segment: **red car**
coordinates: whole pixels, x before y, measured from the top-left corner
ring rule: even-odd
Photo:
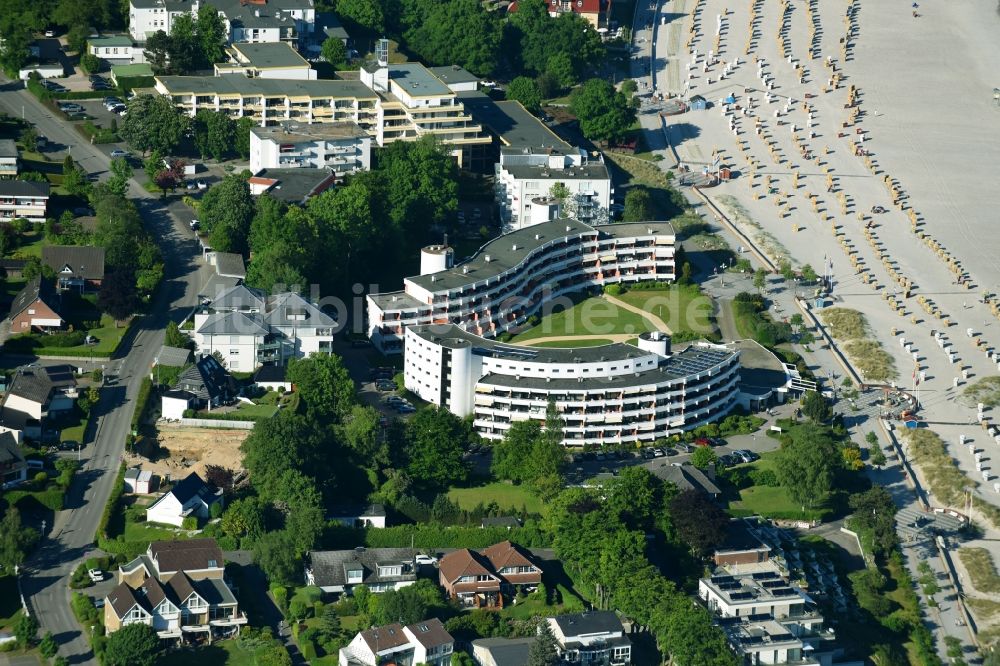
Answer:
[[[701,447],[708,447],[712,445],[712,442],[707,438],[697,438],[694,442],[695,445]]]

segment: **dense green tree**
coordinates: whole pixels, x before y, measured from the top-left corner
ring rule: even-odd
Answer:
[[[153,666],[161,652],[160,640],[151,626],[139,623],[126,625],[108,636],[102,662],[106,666]]]
[[[571,56],[564,51],[560,51],[549,56],[545,65],[545,73],[552,77],[558,87],[565,90],[574,86],[577,82],[576,66]]]
[[[264,572],[271,582],[290,585],[301,583],[301,558],[296,551],[295,540],[288,530],[279,530],[266,533],[256,541],[253,547],[253,555],[254,561]]]
[[[786,489],[793,500],[805,507],[814,507],[822,503],[831,489],[835,471],[841,459],[839,448],[826,429],[814,424],[801,424],[794,427],[783,437],[780,450],[776,458],[776,473],[780,485]]]
[[[500,31],[497,15],[477,0],[451,0],[445,3],[434,0],[410,0],[410,10],[404,19],[407,25],[403,36],[408,48],[430,64],[439,65],[459,64],[478,76],[490,76],[498,66]]]
[[[128,193],[129,182],[133,176],[133,170],[131,166],[125,158],[114,158],[111,163],[110,175],[105,184],[109,191],[120,196],[124,196]]]
[[[205,66],[224,61],[224,49],[228,35],[225,24],[220,13],[213,5],[206,3],[199,7],[197,14],[196,28],[201,52],[201,61]]]
[[[825,423],[833,418],[833,410],[824,396],[819,391],[807,391],[802,395],[801,404],[802,411],[808,418],[817,423]]]
[[[248,158],[250,153],[250,135],[251,129],[254,125],[254,121],[252,117],[244,116],[236,121],[236,127],[234,140],[236,153],[244,160]]]
[[[322,43],[321,52],[323,58],[335,68],[343,67],[347,61],[347,49],[344,43],[340,38],[334,37],[329,37]]]
[[[897,507],[888,491],[883,486],[875,486],[867,491],[851,495],[849,499],[849,506],[854,512],[853,521],[863,528],[871,531],[876,555],[887,555],[895,550],[898,543],[898,537],[895,526],[895,515],[897,511]]]
[[[388,466],[390,462],[387,442],[379,436],[379,424],[381,416],[377,409],[367,405],[354,405],[349,413],[344,419],[342,430],[344,443],[357,455],[359,461],[366,466],[381,469]]]
[[[801,272],[802,278],[805,282],[810,283],[814,282],[819,278],[814,268],[810,264],[806,264],[802,266]]]
[[[169,154],[179,143],[188,125],[187,119],[175,107],[172,101],[167,95],[138,95],[128,102],[128,113],[123,119],[119,127],[119,134],[132,148],[145,154],[153,149],[163,154]]]
[[[397,622],[404,624],[412,624],[427,618],[430,609],[443,606],[440,589],[437,585],[427,579],[420,579],[415,584],[396,590],[389,590],[378,595],[368,604],[371,611],[372,619],[375,624],[382,625]]]
[[[261,498],[269,502],[289,500],[282,494],[288,492],[287,479],[283,478],[287,470],[307,470],[316,478],[325,478],[332,464],[329,459],[334,452],[324,428],[314,419],[287,411],[283,411],[273,418],[258,422],[241,446],[244,466],[250,474],[251,481]]]
[[[22,613],[17,622],[14,629],[16,644],[23,649],[31,646],[36,639],[39,625],[37,618],[33,615]]]
[[[702,555],[722,542],[725,538],[728,526],[728,515],[705,494],[697,490],[690,489],[679,492],[670,502],[669,507],[672,523],[680,539],[689,546],[694,553]]]
[[[753,275],[753,286],[760,291],[764,291],[767,285],[767,271],[762,268],[757,268]]]
[[[455,215],[458,205],[458,170],[454,158],[432,137],[428,136],[413,142],[394,142],[380,151],[378,158],[378,174],[384,187],[385,205],[389,219],[402,231],[407,245],[416,245],[425,238],[429,227],[437,225],[442,226]],[[374,194],[384,194],[372,188]]]
[[[714,450],[707,446],[702,447],[698,447],[693,453],[691,457],[691,464],[700,469],[707,469],[714,466],[718,460],[718,457]]]
[[[210,243],[215,251],[245,253],[247,249],[247,240],[250,230],[250,225],[255,213],[255,205],[246,179],[239,174],[230,174],[209,189],[202,198],[199,208],[200,221],[209,234]]]
[[[289,363],[286,375],[287,380],[295,384],[302,400],[306,404],[309,414],[327,421],[339,421],[348,414],[356,403],[354,383],[343,364],[341,357],[334,354],[314,354],[306,358],[294,359]]]
[[[534,420],[513,422],[502,440],[494,444],[491,466],[492,473],[499,478],[520,483],[530,481],[528,474],[527,465],[534,445],[541,435],[541,424]]]
[[[622,469],[619,474],[608,481],[604,487],[607,511],[631,529],[651,530],[664,509],[665,493],[664,483],[645,467],[637,466],[630,466]]]
[[[39,644],[39,650],[43,657],[50,659],[56,656],[58,650],[58,646],[51,631],[45,632],[45,634]]]
[[[549,14],[547,3],[543,0],[523,0],[518,3],[518,11],[511,15],[505,37],[507,54],[514,60],[513,66],[517,69],[536,75],[546,72],[558,80],[560,86],[571,86],[578,76],[591,69],[603,60],[605,50],[600,36],[591,24],[581,17],[571,12],[566,12],[553,19]],[[565,68],[565,59],[551,60],[557,54],[563,54],[571,63],[571,67]],[[554,70],[549,72],[550,61]]]
[[[240,540],[241,547],[247,548],[254,543],[264,534],[266,527],[267,508],[266,503],[256,496],[249,496],[234,501],[228,506],[222,516],[221,523],[221,528],[224,534]]]
[[[354,26],[370,34],[380,35],[385,29],[385,19],[381,5],[378,0],[338,0],[336,8],[338,14],[349,27]]]
[[[102,282],[98,295],[98,307],[117,321],[123,321],[136,312],[141,305],[136,286],[134,274],[124,270],[117,270],[106,274]]]
[[[508,86],[506,93],[508,99],[514,100],[519,102],[529,111],[536,114],[540,109],[542,100],[542,96],[537,83],[533,79],[523,76],[519,76],[512,80]]]
[[[465,480],[469,472],[462,457],[469,438],[467,427],[459,418],[445,409],[437,407],[429,407],[416,412],[407,424],[407,471],[415,483],[427,489],[443,490],[454,484]]]
[[[170,321],[167,325],[165,331],[165,339],[164,341],[166,345],[178,348],[189,348],[192,344],[192,339],[182,332],[176,322]]]
[[[635,222],[648,221],[656,219],[654,205],[648,189],[642,186],[637,186],[633,185],[626,192],[622,217],[622,222]]]
[[[206,142],[208,151],[215,160],[220,161],[231,151],[236,139],[236,122],[226,114],[211,112],[206,123]]]
[[[669,652],[672,662],[678,666],[735,666],[740,663],[730,648],[725,635],[721,629],[713,624],[711,616],[706,609],[684,597],[674,599],[670,610],[667,614],[663,641]]]
[[[531,645],[528,652],[526,666],[557,666],[562,663],[557,648],[557,644],[548,622],[542,622],[539,628],[538,634],[535,640]]]
[[[144,56],[155,74],[162,74],[168,71],[168,62],[170,47],[170,38],[164,30],[158,30],[148,37],[145,45]]]
[[[198,68],[202,63],[203,55],[197,29],[197,19],[189,13],[179,13],[172,19],[168,49],[170,71],[175,74],[189,74]]]
[[[343,267],[346,276],[353,275],[352,262],[358,254],[368,248],[376,230],[372,207],[371,193],[362,180],[353,180],[345,186],[327,190],[310,201],[308,207],[310,213],[323,231],[334,231],[331,240],[335,238],[340,247]]]
[[[621,140],[636,118],[636,109],[631,99],[624,93],[615,90],[614,86],[606,80],[594,78],[585,82],[582,87],[576,90],[571,97],[571,109],[579,120],[581,130],[586,137],[594,140],[609,141]]]

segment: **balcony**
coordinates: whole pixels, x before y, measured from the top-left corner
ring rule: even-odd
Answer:
[[[211,627],[227,627],[245,625],[248,621],[247,615],[240,613],[233,616],[221,617],[211,619],[209,623]]]

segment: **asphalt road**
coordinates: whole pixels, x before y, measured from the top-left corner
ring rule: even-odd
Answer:
[[[65,509],[56,514],[39,547],[27,563],[21,581],[23,593],[41,625],[41,633],[51,630],[60,647],[59,652],[72,664],[96,663],[87,641],[71,611],[68,578],[75,567],[95,550],[93,545],[96,528],[110,493],[133,416],[134,403],[143,375],[148,372],[163,341],[165,325],[169,319],[180,320],[197,302],[197,293],[208,277],[196,244],[182,217],[182,204],[160,201],[132,182],[129,196],[136,201],[146,227],[160,244],[166,265],[164,282],[153,303],[150,314],[138,320],[123,341],[111,365],[120,377],[118,385],[103,388],[85,437],[86,447],[83,465],[67,495]],[[114,146],[94,146],[84,142],[74,129],[22,88],[19,82],[0,82],[0,109],[12,116],[22,116],[35,123],[39,133],[57,143],[71,147],[73,158],[91,174],[106,176],[111,162],[107,154]]]

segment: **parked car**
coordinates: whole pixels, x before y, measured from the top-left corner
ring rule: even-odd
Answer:
[[[113,158],[127,157],[130,154],[126,151],[121,149],[115,149],[110,152],[110,156]]]
[[[199,227],[199,220],[195,219],[192,219],[189,223],[189,227],[193,230],[197,230]]]
[[[45,37],[50,38],[54,37],[55,33],[53,29],[46,29],[44,33]]]
[[[46,79],[41,81],[41,85],[45,88],[51,92],[56,92],[61,93],[69,91],[67,88],[57,82]]]
[[[207,185],[205,181],[199,179],[196,184],[198,189],[201,190],[207,189]]]
[[[698,447],[708,447],[712,446],[712,441],[708,438],[701,437],[694,440],[694,444]]]
[[[662,448],[655,448],[654,450],[653,448],[653,453],[654,457],[664,457],[666,454],[664,449]]]
[[[408,404],[402,404],[395,407],[396,411],[401,414],[407,414],[415,412],[416,410],[412,405]]]
[[[404,400],[400,396],[394,395],[390,395],[385,398],[384,401],[387,405],[403,404]]]
[[[92,582],[102,582],[104,579],[104,574],[101,570],[91,569],[87,571],[89,577]]]
[[[88,77],[89,82],[93,83],[100,82],[107,83],[106,79],[102,76],[98,74],[90,74]]]
[[[103,608],[105,604],[105,600],[103,598],[99,598],[94,600],[94,607],[98,609]]]
[[[122,103],[122,101],[119,97],[110,96],[103,98],[102,102],[107,108],[115,104]]]
[[[122,116],[126,115],[127,111],[127,106],[124,104],[119,104],[109,109],[109,111],[118,115]]]
[[[64,103],[59,106],[60,110],[67,114],[72,113],[80,113],[84,110],[82,106],[78,104],[74,103]]]
[[[691,453],[694,449],[690,444],[684,443],[679,443],[676,447],[678,451],[686,453]]]
[[[60,442],[59,447],[61,450],[68,451],[75,451],[80,445],[79,441],[71,440],[67,440]]]
[[[375,381],[375,386],[377,390],[382,391],[394,391],[397,387],[395,382],[389,380],[382,379]]]
[[[434,557],[429,555],[423,554],[417,554],[415,557],[415,562],[420,565],[433,565],[437,564],[438,560]]]

